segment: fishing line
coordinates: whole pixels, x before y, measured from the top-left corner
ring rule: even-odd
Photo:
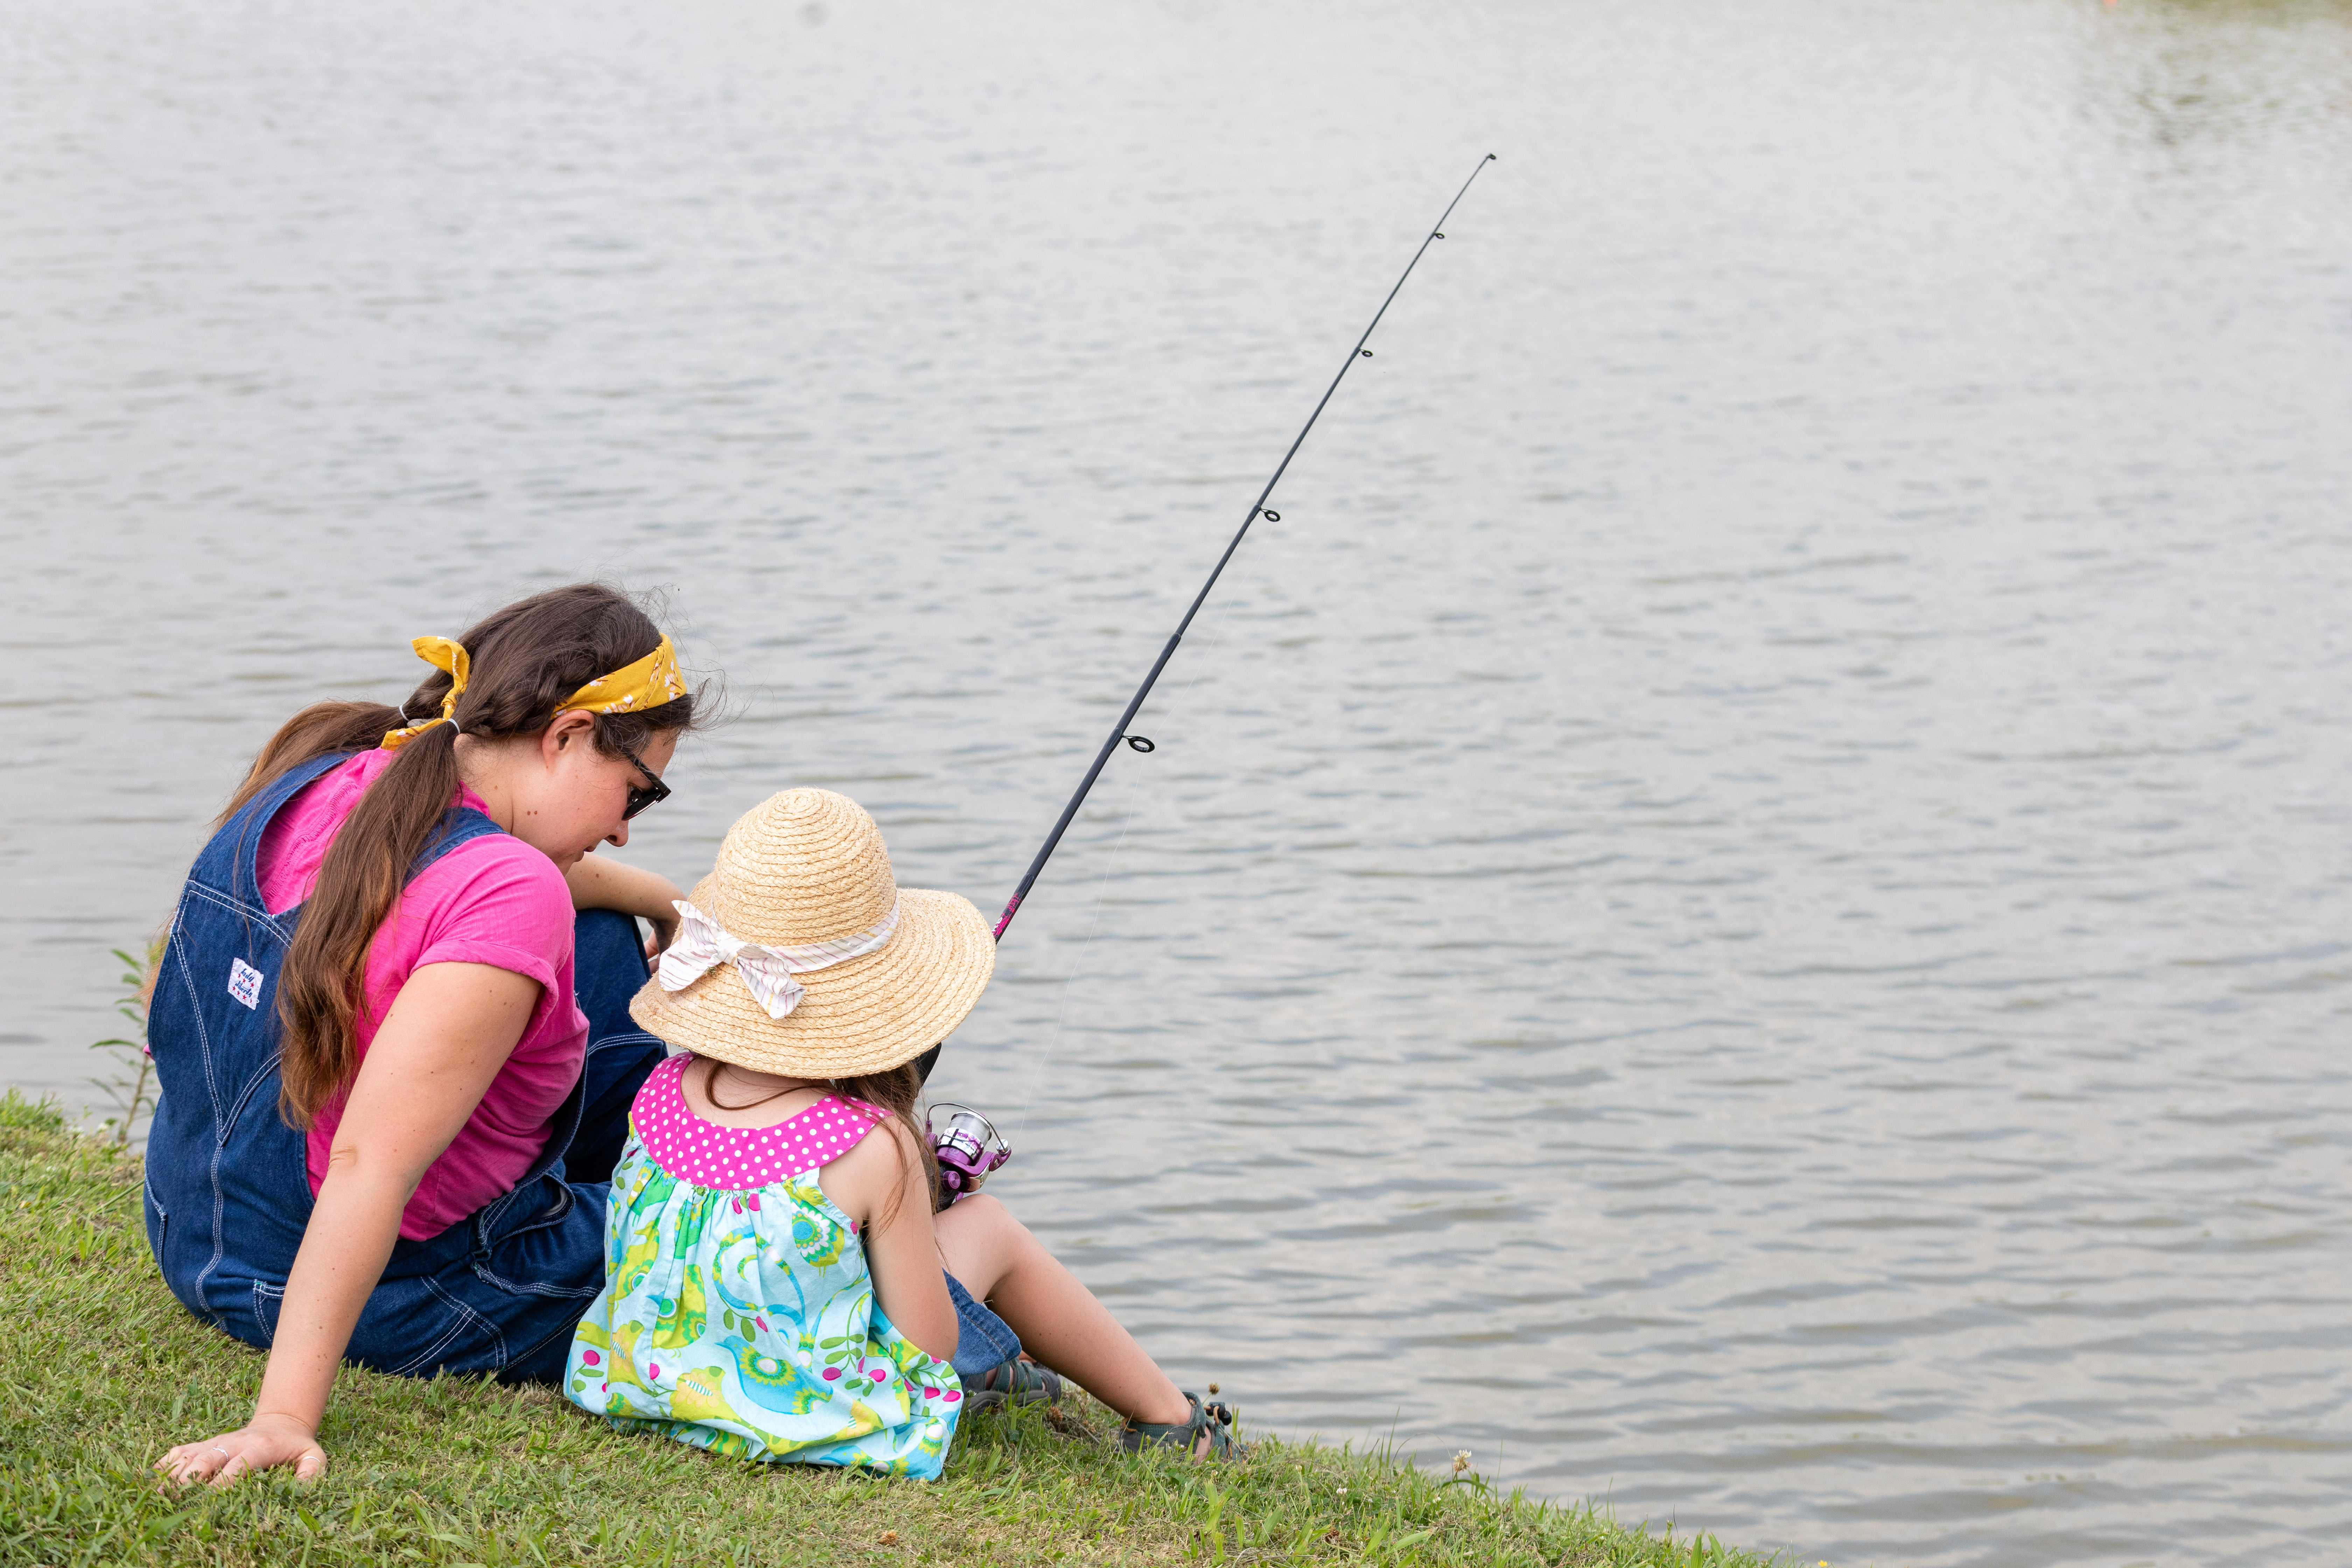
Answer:
[[[1131,732],[1129,727],[1226,567],[1259,516],[1278,523],[1281,515],[1266,504],[1307,437],[1358,359],[1373,357],[1368,342],[1433,242],[1444,238],[1444,225],[1486,165],[1496,160],[1491,153],[1481,159],[1422,242],[1294,439],[1093,761],[993,927],[992,935],[999,942],[1119,743],[1144,754],[1157,749],[1150,738]],[[916,1059],[919,1077],[927,1081],[945,1042]],[[1119,840],[1123,844],[1127,828],[1122,825]]]

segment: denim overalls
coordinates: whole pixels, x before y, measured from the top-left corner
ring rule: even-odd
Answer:
[[[264,827],[296,792],[347,758],[332,754],[281,774],[223,827],[200,855],[185,885],[160,965],[147,1029],[161,1093],[147,1147],[145,1213],[149,1241],[171,1290],[193,1312],[249,1345],[270,1346],[289,1275],[313,1206],[306,1169],[306,1135],[281,1120],[275,986],[299,909],[271,916],[257,891],[257,854]],[[351,1339],[346,1360],[391,1373],[496,1373],[511,1381],[560,1377],[574,1325],[603,1283],[607,1182],[625,1136],[627,1107],[666,1047],[629,1019],[625,1005],[647,976],[634,920],[611,911],[583,911],[575,923],[575,996],[591,1026],[583,1078],[558,1113],[541,1156],[512,1190],[428,1241],[398,1240]],[[501,829],[478,812],[455,807],[409,871],[412,878],[460,843]]]

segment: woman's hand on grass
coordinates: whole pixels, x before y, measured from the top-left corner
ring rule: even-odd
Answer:
[[[328,1458],[310,1427],[289,1415],[257,1415],[250,1425],[239,1430],[171,1449],[154,1467],[176,1485],[202,1482],[227,1487],[248,1472],[293,1464],[298,1480],[312,1480],[325,1472]]]

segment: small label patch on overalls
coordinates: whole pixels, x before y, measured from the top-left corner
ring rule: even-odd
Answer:
[[[233,959],[227,987],[230,995],[248,1009],[257,1009],[263,981],[262,973],[241,959]]]

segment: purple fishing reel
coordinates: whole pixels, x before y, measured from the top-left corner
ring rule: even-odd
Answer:
[[[1013,1151],[989,1121],[972,1109],[954,1102],[940,1102],[932,1106],[927,1115],[926,1131],[939,1171],[940,1210],[978,1191],[989,1174],[1007,1162]]]

